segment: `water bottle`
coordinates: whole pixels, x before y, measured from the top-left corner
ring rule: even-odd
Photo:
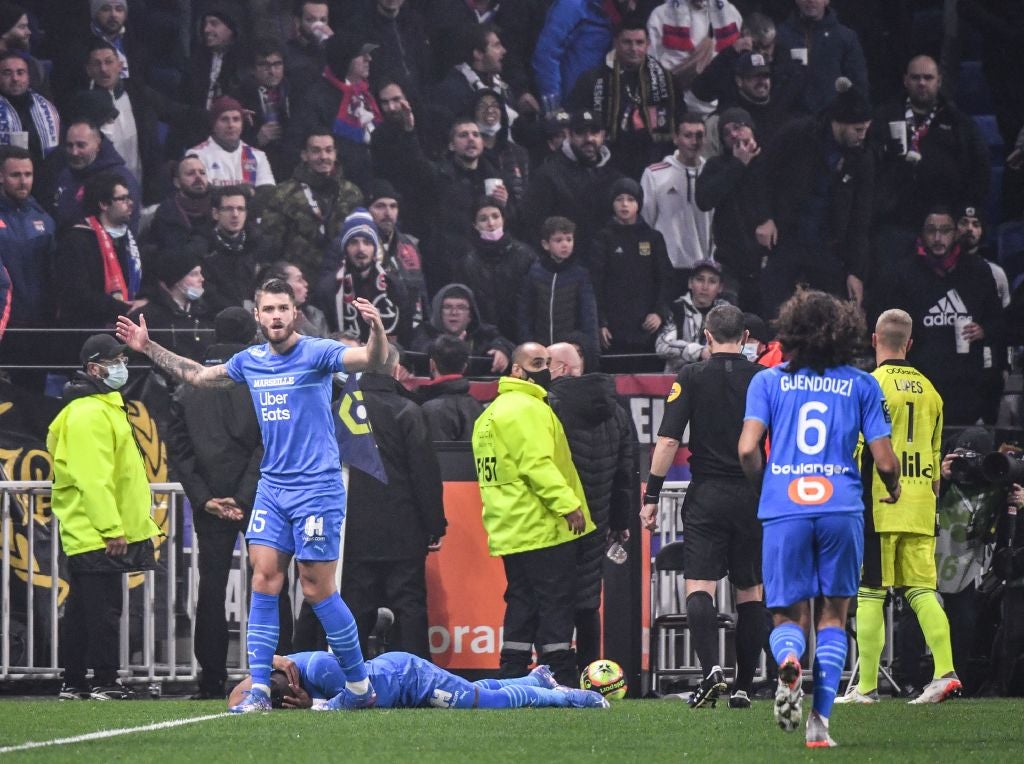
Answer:
[[[618,565],[624,564],[628,558],[628,552],[622,544],[617,541],[611,544],[607,549],[606,556],[609,560]]]

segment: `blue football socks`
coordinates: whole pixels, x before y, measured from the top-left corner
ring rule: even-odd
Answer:
[[[787,622],[775,627],[769,637],[769,644],[777,664],[781,664],[790,654],[794,654],[797,660],[800,660],[806,648],[806,638],[800,626],[791,622]]]
[[[825,719],[829,718],[840,682],[847,655],[847,637],[843,629],[836,627],[827,627],[817,631],[817,643],[814,663],[813,708]]]
[[[253,591],[248,620],[246,640],[249,666],[253,686],[269,688],[272,659],[279,639],[279,625],[278,596]]]
[[[367,673],[359,643],[357,627],[353,615],[338,593],[334,593],[311,607],[323,626],[328,644],[338,661],[348,682],[361,682],[367,679]]]

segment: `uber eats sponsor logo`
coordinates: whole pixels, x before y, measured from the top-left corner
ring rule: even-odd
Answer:
[[[290,409],[286,408],[288,400],[288,393],[277,393],[266,391],[259,392],[258,401],[260,408],[261,421],[279,421],[290,420],[291,416]]]
[[[957,317],[970,315],[956,289],[951,289],[929,309],[923,320],[924,327],[936,327],[953,326]]]

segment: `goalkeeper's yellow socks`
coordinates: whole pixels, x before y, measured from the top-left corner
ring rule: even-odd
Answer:
[[[881,653],[885,643],[884,606],[886,590],[868,587],[858,589],[856,618],[859,661],[858,691],[865,696],[877,689],[877,682]]]
[[[906,590],[905,597],[914,611],[920,624],[927,645],[933,655],[934,665],[934,678],[943,677],[954,672],[954,668],[948,619],[940,603],[934,590],[918,587],[913,587]]]

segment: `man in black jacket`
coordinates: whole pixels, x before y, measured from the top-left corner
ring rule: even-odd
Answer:
[[[584,361],[576,347],[568,343],[556,343],[548,348],[551,358],[552,384],[549,394],[549,402],[564,427],[573,461],[578,472],[597,532],[585,536],[577,542],[577,574],[575,608],[577,664],[580,670],[600,657],[601,637],[599,610],[601,599],[605,551],[611,542],[625,543],[629,538],[628,523],[636,509],[639,485],[639,460],[638,439],[630,416],[616,400],[614,378],[604,373],[584,373]]]
[[[761,218],[759,210],[765,198],[758,187],[764,178],[758,168],[763,159],[750,114],[742,109],[733,106],[719,114],[718,126],[722,153],[709,159],[696,181],[695,192],[697,206],[704,211],[714,210],[712,233],[717,248],[715,257],[723,266],[727,289],[736,291],[739,306],[746,311],[762,314],[761,278],[763,256],[767,251],[759,245],[754,231]]]
[[[483,409],[482,405],[469,394],[469,383],[464,376],[469,360],[469,346],[459,339],[442,334],[429,345],[428,355],[431,380],[418,388],[416,392],[430,429],[431,440],[446,442],[469,442],[472,436],[473,426]]]
[[[367,639],[377,617],[378,607],[385,606],[393,610],[395,621],[389,642],[391,649],[409,652],[430,660],[425,569],[427,552],[439,550],[446,526],[440,470],[424,414],[403,392],[393,376],[399,360],[398,349],[391,345],[383,368],[362,373],[359,384],[367,414],[388,479],[387,485],[355,468],[350,470],[341,593],[357,620],[361,647],[367,655]]]
[[[917,56],[908,63],[904,79],[906,99],[889,103],[876,112],[870,133],[871,143],[880,148],[876,201],[876,227],[871,249],[880,277],[897,263],[912,242],[927,211],[936,204],[954,206],[987,199],[990,180],[989,153],[972,120],[941,95],[942,80],[937,62],[928,56]]]
[[[238,535],[245,529],[255,496],[263,450],[259,427],[248,390],[240,385],[217,389],[181,385],[172,400],[167,436],[168,457],[193,509],[193,520],[199,552],[199,578],[194,649],[201,671],[196,699],[224,698],[225,691],[228,630],[225,618],[224,600]],[[207,350],[204,362],[207,366],[219,364],[254,341],[257,325],[250,312],[240,307],[229,307],[217,314],[215,331],[216,343]]]
[[[943,418],[947,425],[974,425],[986,409],[986,380],[998,363],[995,354],[1002,345],[1003,326],[1002,307],[991,271],[986,261],[978,255],[964,252],[957,241],[956,221],[950,209],[937,206],[926,216],[913,252],[903,256],[887,283],[885,307],[904,309],[920,328],[916,330],[907,360],[931,380],[944,402]]]
[[[869,259],[868,243],[874,182],[874,156],[864,148],[864,140],[871,122],[871,108],[864,95],[851,86],[839,94],[822,116],[793,121],[780,130],[767,150],[762,167],[764,173],[762,217],[755,231],[758,243],[771,250],[761,282],[766,315],[774,316],[782,303],[792,295],[797,282],[862,304]]]

